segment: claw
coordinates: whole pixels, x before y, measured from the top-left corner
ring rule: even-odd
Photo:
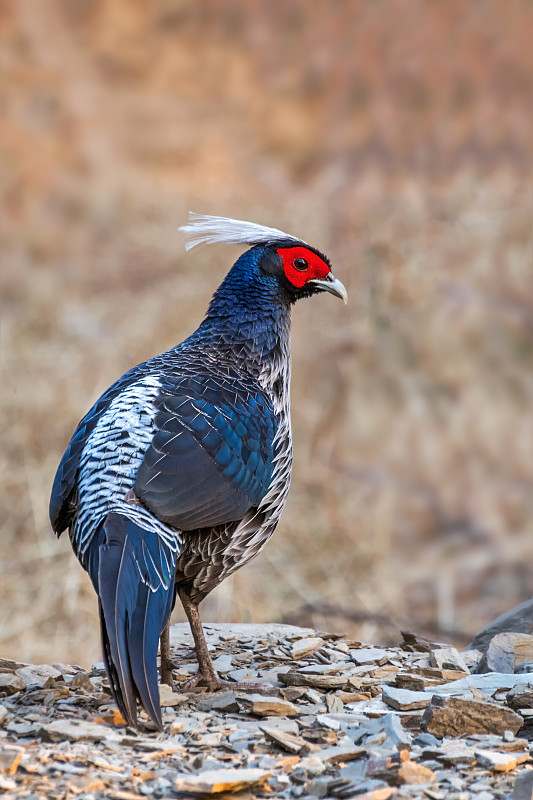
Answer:
[[[199,689],[206,688],[211,692],[226,690],[252,691],[259,692],[273,689],[270,684],[263,682],[236,682],[222,679],[217,675],[204,675],[200,671],[190,678],[183,684],[179,687],[179,691],[183,693],[191,692],[198,688]]]

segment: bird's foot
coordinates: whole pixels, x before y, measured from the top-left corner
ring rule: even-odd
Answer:
[[[161,683],[168,685],[173,691],[177,691],[177,686],[176,682],[173,677],[173,671],[174,665],[169,661],[164,661],[163,658],[161,662],[160,671]]]
[[[271,685],[263,682],[238,682],[221,679],[216,673],[207,675],[200,672],[190,678],[183,684],[177,690],[183,693],[191,692],[197,689],[207,688],[208,691],[212,692],[224,690],[235,690],[259,692],[272,689]]]

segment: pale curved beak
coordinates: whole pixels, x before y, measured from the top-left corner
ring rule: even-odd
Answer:
[[[323,279],[311,279],[308,283],[318,287],[323,290],[328,292],[340,298],[347,304],[348,297],[346,289],[340,280],[336,279],[330,271]]]

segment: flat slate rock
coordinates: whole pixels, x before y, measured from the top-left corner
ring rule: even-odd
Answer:
[[[373,664],[380,664],[387,660],[388,656],[387,651],[381,648],[371,648],[364,648],[354,649],[350,651],[351,658],[355,663],[360,665],[372,663]]]
[[[515,753],[505,753],[486,750],[476,750],[476,756],[477,762],[480,766],[485,767],[496,772],[507,772],[510,770],[515,769],[519,761]]]
[[[343,739],[341,744],[332,746],[324,749],[317,753],[317,756],[322,760],[331,763],[342,763],[361,758],[363,756],[367,754],[366,748],[356,746],[350,741],[345,743]]]
[[[324,640],[320,637],[307,637],[295,641],[291,648],[291,657],[294,659],[299,659],[308,655],[318,649],[324,644]]]
[[[60,719],[43,726],[40,730],[40,735],[44,738],[54,742],[71,741],[80,741],[97,742],[101,741],[109,736],[109,731],[106,725],[97,724],[93,722],[73,719]]]
[[[428,706],[431,701],[430,697],[427,693],[418,691],[412,691],[391,686],[384,685],[382,691],[382,699],[387,705],[397,710],[404,711],[423,709]]]
[[[472,688],[480,691],[487,696],[491,696],[497,692],[503,690],[510,690],[517,686],[524,686],[533,687],[533,674],[518,674],[488,673],[486,674],[475,674],[459,680],[434,686],[427,687],[426,691],[432,694],[455,694],[468,693]]]
[[[281,683],[291,686],[308,686],[321,689],[336,689],[349,687],[350,675],[329,674],[305,673],[301,671],[293,671],[295,672],[281,673],[278,676]]]
[[[307,741],[297,734],[277,728],[272,725],[262,724],[260,728],[267,738],[279,745],[283,749],[291,753],[299,753],[309,750],[309,745]]]
[[[257,695],[237,695],[237,702],[247,711],[252,714],[262,717],[271,716],[296,716],[299,712],[298,708],[288,701],[272,696]]]
[[[206,770],[197,775],[179,775],[174,781],[174,788],[181,792],[190,792],[196,794],[211,794],[230,791],[234,792],[249,788],[263,782],[270,776],[270,772],[258,768],[245,769],[231,769]]]

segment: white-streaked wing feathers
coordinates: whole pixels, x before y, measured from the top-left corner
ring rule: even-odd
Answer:
[[[282,240],[297,243],[305,243],[299,238],[286,233],[278,229],[260,225],[252,222],[217,216],[198,214],[190,211],[188,225],[181,226],[179,230],[186,234],[187,240],[185,246],[186,250],[205,244],[223,243],[236,245],[243,244],[253,245],[258,244],[266,244],[270,242]]]

